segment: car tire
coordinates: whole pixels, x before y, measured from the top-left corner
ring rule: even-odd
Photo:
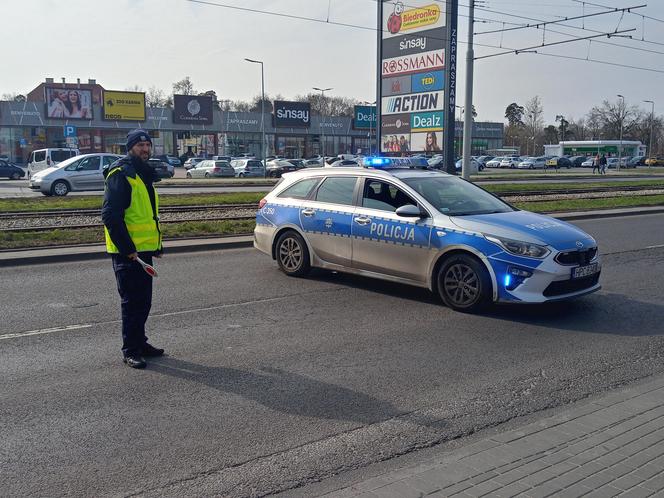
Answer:
[[[188,179],[192,179],[192,176],[190,172],[187,172],[186,174],[186,178]]]
[[[210,178],[210,177],[209,173],[205,173],[204,177],[206,178]]]
[[[12,180],[16,180],[20,179],[20,175],[17,173],[13,173],[12,175],[11,173],[10,179]]]
[[[436,277],[438,293],[445,305],[456,311],[465,312],[474,312],[486,307],[492,294],[491,280],[488,272],[482,263],[472,256],[464,254],[454,254],[444,261],[440,268]]]
[[[67,182],[62,180],[57,180],[59,181],[54,182],[51,187],[51,191],[52,195],[60,197],[66,196],[70,191],[70,187]]]
[[[529,165],[529,169],[533,170],[534,169],[534,165],[530,164],[532,165]],[[545,167],[544,169],[546,170],[547,168]]]
[[[277,173],[274,171],[270,171],[268,176],[271,178],[275,178],[277,177]]]
[[[243,173],[239,173],[238,176],[240,178],[244,178],[245,174]]]
[[[288,230],[280,235],[276,243],[275,254],[280,270],[284,272],[287,276],[300,277],[305,276],[311,270],[308,248],[302,236],[293,230]]]

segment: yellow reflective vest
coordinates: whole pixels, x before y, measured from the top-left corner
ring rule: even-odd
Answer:
[[[138,252],[159,251],[162,247],[162,238],[158,218],[154,215],[147,187],[138,174],[134,178],[126,176],[131,188],[131,199],[130,206],[125,210],[124,219],[128,232]],[[104,227],[106,246],[107,253],[119,254],[120,252],[111,239],[108,229]],[[154,194],[155,202],[155,212],[158,213],[159,205],[158,195],[155,188]],[[108,173],[107,179],[121,170],[118,166]]]

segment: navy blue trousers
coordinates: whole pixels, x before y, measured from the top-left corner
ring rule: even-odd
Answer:
[[[152,298],[152,277],[147,274],[139,263],[131,260],[124,256],[112,254],[113,266],[116,278],[118,291],[121,299],[122,329],[122,351],[124,356],[135,355],[140,355],[143,347],[147,340],[145,332],[145,325],[151,308]],[[152,264],[152,253],[140,253],[139,257],[148,264]]]

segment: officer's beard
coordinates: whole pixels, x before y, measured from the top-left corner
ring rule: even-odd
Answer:
[[[147,163],[151,156],[150,152],[139,152],[138,154],[131,150],[130,149],[129,154],[130,155],[137,158],[138,158],[145,163]]]

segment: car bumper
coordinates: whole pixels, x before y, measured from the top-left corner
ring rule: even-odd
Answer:
[[[49,192],[51,187],[52,182],[40,181],[42,182],[35,182],[31,179],[28,184],[28,187],[32,190],[45,192]]]
[[[491,260],[492,267],[496,277],[496,283],[498,287],[497,302],[541,303],[576,298],[596,291],[601,288],[599,281],[601,273],[601,259],[597,257],[591,261],[592,264],[597,263],[597,271],[591,275],[579,278],[572,278],[573,269],[580,265],[562,265],[554,261],[552,254],[547,259],[536,267],[529,266],[525,258],[510,261],[499,257]],[[512,276],[508,281],[506,277],[512,268],[516,268],[532,272],[532,276],[522,279],[512,280]]]

